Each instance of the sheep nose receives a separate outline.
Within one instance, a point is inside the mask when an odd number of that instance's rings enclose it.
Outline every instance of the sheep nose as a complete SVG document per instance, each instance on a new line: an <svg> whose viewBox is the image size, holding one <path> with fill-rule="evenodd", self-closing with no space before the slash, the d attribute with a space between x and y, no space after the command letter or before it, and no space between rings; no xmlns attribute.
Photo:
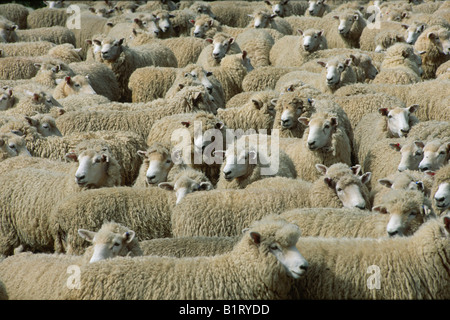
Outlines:
<svg viewBox="0 0 450 320"><path fill-rule="evenodd" d="M408 133L409 131L409 129L401 129L401 132L404 133Z"/></svg>
<svg viewBox="0 0 450 320"><path fill-rule="evenodd" d="M231 171L228 171L223 173L225 174L223 175L227 176L231 175Z"/></svg>
<svg viewBox="0 0 450 320"><path fill-rule="evenodd" d="M411 40L407 41L407 43L408 44L412 45L414 43L412 42L414 41Z"/></svg>
<svg viewBox="0 0 450 320"><path fill-rule="evenodd" d="M392 237L398 234L398 231L388 231L388 235L391 237Z"/></svg>
<svg viewBox="0 0 450 320"><path fill-rule="evenodd" d="M197 37L199 37L199 32L194 32L194 36Z"/></svg>
<svg viewBox="0 0 450 320"><path fill-rule="evenodd" d="M427 171L428 169L429 171L429 167L427 166L422 166L424 167L419 167L419 170L423 172Z"/></svg>
<svg viewBox="0 0 450 320"><path fill-rule="evenodd" d="M85 175L80 175L82 176L76 176L77 183L78 182L79 182L85 179Z"/></svg>
<svg viewBox="0 0 450 320"><path fill-rule="evenodd" d="M309 266L306 264L302 265L300 267L301 270L307 271Z"/></svg>
<svg viewBox="0 0 450 320"><path fill-rule="evenodd" d="M313 10L309 10L309 13L312 14L315 12Z"/></svg>
<svg viewBox="0 0 450 320"><path fill-rule="evenodd" d="M306 50L309 49L310 46L306 44L305 43L304 47Z"/></svg>
<svg viewBox="0 0 450 320"><path fill-rule="evenodd" d="M445 197L441 197L440 198L436 198L434 199L438 202L443 202L445 199Z"/></svg>
<svg viewBox="0 0 450 320"><path fill-rule="evenodd" d="M356 206L358 209L364 210L365 209L365 205L360 204Z"/></svg>
<svg viewBox="0 0 450 320"><path fill-rule="evenodd" d="M156 177L157 176L153 175L149 177L147 177L148 182L149 181L151 181L155 179Z"/></svg>

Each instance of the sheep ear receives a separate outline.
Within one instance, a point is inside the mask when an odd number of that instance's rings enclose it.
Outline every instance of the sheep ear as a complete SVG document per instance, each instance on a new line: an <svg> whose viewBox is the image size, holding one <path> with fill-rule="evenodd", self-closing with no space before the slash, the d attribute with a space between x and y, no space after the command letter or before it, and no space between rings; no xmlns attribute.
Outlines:
<svg viewBox="0 0 450 320"><path fill-rule="evenodd" d="M66 78L64 79L67 84L70 85L71 85L71 81L72 83L71 78L70 76L66 76L68 77L64 77Z"/></svg>
<svg viewBox="0 0 450 320"><path fill-rule="evenodd" d="M26 116L25 115L25 120L32 126L36 126L38 123L38 121L30 117Z"/></svg>
<svg viewBox="0 0 450 320"><path fill-rule="evenodd" d="M360 173L361 169L361 165L357 164L358 165L355 165L351 167L350 166L350 170L354 173L352 174L357 175Z"/></svg>
<svg viewBox="0 0 450 320"><path fill-rule="evenodd" d="M365 173L361 176L359 178L362 184L364 184L368 183L371 179L372 172L371 174L371 172L367 172Z"/></svg>
<svg viewBox="0 0 450 320"><path fill-rule="evenodd" d="M423 149L425 145L422 141L414 141L414 144L418 147Z"/></svg>
<svg viewBox="0 0 450 320"><path fill-rule="evenodd" d="M248 17L253 18L254 18L254 15L252 14L247 14Z"/></svg>
<svg viewBox="0 0 450 320"><path fill-rule="evenodd" d="M110 157L108 156L109 155L103 154L101 158L101 161L107 163L111 162L110 161Z"/></svg>
<svg viewBox="0 0 450 320"><path fill-rule="evenodd" d="M359 16L360 15L356 14L352 17L354 17L355 21L359 20Z"/></svg>
<svg viewBox="0 0 450 320"><path fill-rule="evenodd" d="M244 50L242 53L242 58L244 61L247 56L247 51Z"/></svg>
<svg viewBox="0 0 450 320"><path fill-rule="evenodd" d="M408 109L410 113L414 113L419 107L419 105L415 104L410 106L406 109Z"/></svg>
<svg viewBox="0 0 450 320"><path fill-rule="evenodd" d="M253 104L258 110L261 109L262 105L263 105L261 101L254 99L251 100Z"/></svg>
<svg viewBox="0 0 450 320"><path fill-rule="evenodd" d="M118 42L119 46L121 46L124 42L125 38L121 38Z"/></svg>
<svg viewBox="0 0 450 320"><path fill-rule="evenodd" d="M323 29L318 32L318 36L322 36L324 34L324 30Z"/></svg>
<svg viewBox="0 0 450 320"><path fill-rule="evenodd" d="M449 234L450 232L450 217L446 216L445 217L444 215L443 220L444 227Z"/></svg>
<svg viewBox="0 0 450 320"><path fill-rule="evenodd" d="M401 147L400 143L389 143L389 146L393 149L399 152L401 150L402 146Z"/></svg>
<svg viewBox="0 0 450 320"><path fill-rule="evenodd" d="M222 130L225 126L226 125L222 122L217 122L215 126L216 129L218 130Z"/></svg>
<svg viewBox="0 0 450 320"><path fill-rule="evenodd" d="M378 111L382 116L387 116L389 112L390 111L386 108L379 108Z"/></svg>
<svg viewBox="0 0 450 320"><path fill-rule="evenodd" d="M78 157L76 153L72 152L68 153L65 156L66 159L70 161L77 162L78 162Z"/></svg>
<svg viewBox="0 0 450 320"><path fill-rule="evenodd" d="M126 232L125 232L123 236L124 239L127 244L128 242L128 244L132 242L135 237L135 232L131 230L130 230Z"/></svg>
<svg viewBox="0 0 450 320"><path fill-rule="evenodd" d="M423 215L427 217L434 216L434 212L433 211L431 207L430 209L430 207L426 205L422 205L422 211Z"/></svg>
<svg viewBox="0 0 450 320"><path fill-rule="evenodd" d="M259 245L261 241L261 235L257 232L252 231L249 235L253 242L257 245Z"/></svg>
<svg viewBox="0 0 450 320"><path fill-rule="evenodd" d="M209 191L213 189L213 185L209 182L201 182L199 185L199 191Z"/></svg>
<svg viewBox="0 0 450 320"><path fill-rule="evenodd" d="M317 61L317 63L323 67L326 67L326 63L322 61Z"/></svg>
<svg viewBox="0 0 450 320"><path fill-rule="evenodd" d="M334 188L334 184L332 178L328 177L324 177L324 179L323 179L326 185L331 188Z"/></svg>
<svg viewBox="0 0 450 320"><path fill-rule="evenodd" d="M184 126L184 127L189 128L189 127L191 123L190 122L186 122L184 121L180 123Z"/></svg>
<svg viewBox="0 0 450 320"><path fill-rule="evenodd" d="M269 5L270 7L272 5L269 0L265 0L265 2L264 0L265 4Z"/></svg>
<svg viewBox="0 0 450 320"><path fill-rule="evenodd" d="M379 178L378 183L388 188L391 188L393 184L393 181L388 179L380 179Z"/></svg>
<svg viewBox="0 0 450 320"><path fill-rule="evenodd" d="M214 72L209 71L206 71L205 75L208 77L214 74L212 73Z"/></svg>
<svg viewBox="0 0 450 320"><path fill-rule="evenodd" d="M276 16L277 18L277 14L273 14L271 15L270 15L269 19L271 19L271 20L275 18Z"/></svg>
<svg viewBox="0 0 450 320"><path fill-rule="evenodd" d="M335 127L338 125L338 121L336 117L332 117L330 120L332 126Z"/></svg>
<svg viewBox="0 0 450 320"><path fill-rule="evenodd" d="M401 24L401 28L402 27L407 30L409 27L409 25L403 24Z"/></svg>
<svg viewBox="0 0 450 320"><path fill-rule="evenodd" d="M339 20L339 16L335 16L337 15L333 16L333 18Z"/></svg>
<svg viewBox="0 0 450 320"><path fill-rule="evenodd" d="M310 125L309 124L309 119L305 117L299 117L298 120L300 123L306 126Z"/></svg>
<svg viewBox="0 0 450 320"><path fill-rule="evenodd" d="M272 105L276 106L277 102L278 102L278 98L275 98L270 101Z"/></svg>
<svg viewBox="0 0 450 320"><path fill-rule="evenodd" d="M228 42L229 42L230 45L234 43L235 41L235 39L234 38L230 38Z"/></svg>
<svg viewBox="0 0 450 320"><path fill-rule="evenodd" d="M23 136L24 134L22 131L18 130L11 130L11 134L12 133L19 136Z"/></svg>
<svg viewBox="0 0 450 320"><path fill-rule="evenodd" d="M213 39L209 38L208 38L206 39L205 40L205 41L211 44L213 43Z"/></svg>
<svg viewBox="0 0 450 320"><path fill-rule="evenodd" d="M372 211L376 211L383 214L387 214L388 212L386 208L386 207L380 205L378 206L374 206L372 209Z"/></svg>
<svg viewBox="0 0 450 320"><path fill-rule="evenodd" d="M428 33L427 37L431 40L435 40L437 36L436 35L434 32L429 32L431 33Z"/></svg>
<svg viewBox="0 0 450 320"><path fill-rule="evenodd" d="M325 165L321 164L316 164L315 166L319 173L322 173L320 174L325 175L327 171L328 168Z"/></svg>
<svg viewBox="0 0 450 320"><path fill-rule="evenodd" d="M172 191L174 190L174 185L172 183L168 182L163 182L158 184L158 187L165 190Z"/></svg>
<svg viewBox="0 0 450 320"><path fill-rule="evenodd" d="M423 192L425 190L425 186L423 182L424 181L419 181L421 180L415 182L415 183L417 186L418 190Z"/></svg>
<svg viewBox="0 0 450 320"><path fill-rule="evenodd" d="M139 150L137 152L138 155L144 158L146 158L148 155L149 154L145 151Z"/></svg>
<svg viewBox="0 0 450 320"><path fill-rule="evenodd" d="M79 236L80 236L87 241L92 243L96 234L96 232L91 231L83 229L78 229L78 232Z"/></svg>
<svg viewBox="0 0 450 320"><path fill-rule="evenodd" d="M93 43L98 46L101 46L101 41L97 40L92 40Z"/></svg>
<svg viewBox="0 0 450 320"><path fill-rule="evenodd" d="M303 35L303 31L300 29L297 30L300 35Z"/></svg>

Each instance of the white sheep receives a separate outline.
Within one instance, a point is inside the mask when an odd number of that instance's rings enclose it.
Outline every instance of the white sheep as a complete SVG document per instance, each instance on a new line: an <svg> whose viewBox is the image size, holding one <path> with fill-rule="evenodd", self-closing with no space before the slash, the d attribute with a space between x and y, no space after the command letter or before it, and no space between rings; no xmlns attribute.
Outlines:
<svg viewBox="0 0 450 320"><path fill-rule="evenodd" d="M2 175L2 196L9 198L1 208L1 216L16 221L15 225L10 225L2 230L1 253L9 256L13 249L21 245L29 247L34 251L48 251L53 249L53 237L48 231L50 227L49 222L49 216L54 205L72 193L82 192L86 189L119 186L121 179L120 168L116 160L107 152L97 152L93 150L85 150L79 154L69 153L67 159L77 161L77 165L67 164L65 172L61 170L55 171L48 169L26 168L9 171ZM26 176L26 185L22 185L23 176Z"/></svg>
<svg viewBox="0 0 450 320"><path fill-rule="evenodd" d="M90 82L89 76L77 75L73 78L69 76L64 79L65 80L60 79L56 81L57 85L53 92L53 97L56 99L62 99L68 97L66 96L81 94L97 94L93 88Z"/></svg>
<svg viewBox="0 0 450 320"><path fill-rule="evenodd" d="M204 40L211 44L202 50L197 59L196 64L206 69L212 67L219 66L222 59L228 54L237 54L243 52L233 37L221 32L217 32L212 38L208 38Z"/></svg>
<svg viewBox="0 0 450 320"><path fill-rule="evenodd" d="M433 199L433 207L439 215L443 215L446 210L450 207L450 176L449 171L450 165L447 164L439 169L433 176L434 180L431 192L431 195Z"/></svg>
<svg viewBox="0 0 450 320"><path fill-rule="evenodd" d="M306 4L302 1L293 1L287 0L271 1L267 0L263 2L265 2L267 6L269 6L273 13L280 17L285 17L293 15L304 15L307 9L307 8Z"/></svg>
<svg viewBox="0 0 450 320"><path fill-rule="evenodd" d="M82 299L197 299L287 299L290 295L290 291L295 279L301 278L305 273L308 267L308 263L294 246L300 235L299 228L280 219L273 221L270 217L252 224L231 252L213 257L181 258L158 257L154 256L130 258L117 258L113 260L90 264L81 268L82 277L81 282L81 290L71 290L69 299ZM93 294L89 288L91 284L107 281L111 278L102 277L104 268L117 270L117 275L123 280L119 281L115 276L106 286L110 289ZM141 279L137 281L134 275L137 270L145 270L145 283L149 284L144 288L140 285ZM128 295L124 295L123 286L116 286L123 281L127 282L129 287L137 287ZM192 285L200 280L201 286ZM166 270L162 274L160 268ZM233 291L232 287L239 288ZM156 278L160 280L155 282Z"/></svg>
<svg viewBox="0 0 450 320"><path fill-rule="evenodd" d="M250 28L245 30L236 37L236 41L239 46L243 50L247 51L250 58L254 67L257 68L270 65L270 53L271 49L275 42L274 36L269 32L267 30Z"/></svg>
<svg viewBox="0 0 450 320"><path fill-rule="evenodd" d="M10 299L53 300L63 299L72 288L70 280L71 275L70 270L75 267L79 267L86 264L105 259L111 259L121 256L128 256L133 257L142 255L142 253L135 232L117 223L104 223L101 228L97 232L81 229L78 230L79 236L92 243L81 256L58 254L35 254L27 252L23 253L18 253L5 259L0 265L0 274L7 288ZM22 283L17 287L16 283ZM40 276L36 278L38 272Z"/></svg>
<svg viewBox="0 0 450 320"><path fill-rule="evenodd" d="M450 142L448 138L444 140L442 139L434 139L429 141L424 145L423 150L423 157L422 161L418 165L419 170L424 171L429 171L427 170L436 171L440 169L440 168L448 163L450 158Z"/></svg>
<svg viewBox="0 0 450 320"><path fill-rule="evenodd" d="M25 143L24 139L12 133L0 133L0 161L3 162L7 159L12 157L16 157L22 155L29 157L32 157L28 150Z"/></svg>
<svg viewBox="0 0 450 320"><path fill-rule="evenodd" d="M331 11L331 10L330 6L326 3L325 4L326 0L309 0L308 3L308 8L305 12L305 16L323 17L323 16Z"/></svg>
<svg viewBox="0 0 450 320"><path fill-rule="evenodd" d="M248 16L252 18L252 21L248 24L247 28L259 28L274 29L284 35L292 35L293 32L290 24L284 19L279 17L275 14L271 14L271 13L265 10L257 10Z"/></svg>

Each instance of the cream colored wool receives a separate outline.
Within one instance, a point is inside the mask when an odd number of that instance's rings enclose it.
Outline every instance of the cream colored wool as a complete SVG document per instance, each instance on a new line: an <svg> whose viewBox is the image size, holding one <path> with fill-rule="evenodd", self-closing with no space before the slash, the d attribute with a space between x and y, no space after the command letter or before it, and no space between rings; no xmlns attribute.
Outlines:
<svg viewBox="0 0 450 320"><path fill-rule="evenodd" d="M65 27L61 26L50 26L52 27L34 28L35 29L17 30L16 33L19 41L23 42L38 41L46 41L54 43L57 45L68 43L77 46L75 35L73 31Z"/></svg>
<svg viewBox="0 0 450 320"><path fill-rule="evenodd" d="M8 3L0 5L0 16L2 16L18 25L19 29L26 29L27 27L27 19L30 12L24 5L13 3Z"/></svg>
<svg viewBox="0 0 450 320"><path fill-rule="evenodd" d="M174 37L172 38L164 39L163 44L172 50L178 62L178 67L182 68L197 61L199 56L202 51L208 44L205 40L193 37Z"/></svg>
<svg viewBox="0 0 450 320"><path fill-rule="evenodd" d="M236 37L236 41L241 49L247 51L250 58L253 66L257 68L270 65L270 57L269 57L271 49L275 42L274 37L265 29L253 29L253 28L244 31Z"/></svg>
<svg viewBox="0 0 450 320"><path fill-rule="evenodd" d="M67 14L66 9L59 9L41 8L35 10L28 15L27 20L27 24L29 29L57 26L66 26L67 19L70 15Z"/></svg>
<svg viewBox="0 0 450 320"><path fill-rule="evenodd" d="M262 66L255 69L251 72L247 74L244 78L242 82L242 87L244 92L254 91L271 90L275 89L278 80L284 75L289 73L293 71L298 71L298 68L288 67Z"/></svg>
<svg viewBox="0 0 450 320"><path fill-rule="evenodd" d="M438 214L442 216L443 216L445 212L441 209L436 206L436 203L434 199L433 199L435 194L439 187L439 185L445 182L450 182L450 165L448 164L436 171L434 176L433 177L433 184L431 190L431 196L433 200L433 208L436 212Z"/></svg>
<svg viewBox="0 0 450 320"><path fill-rule="evenodd" d="M220 43L228 43L228 46L225 55L237 54L242 52L241 48L235 39L227 34L222 32L216 32L213 37L204 40L209 43L208 39L213 41L201 51L195 64L200 66L207 70L211 67L216 67L220 65L221 59L216 59L213 55L214 45Z"/></svg>
<svg viewBox="0 0 450 320"><path fill-rule="evenodd" d="M97 299L101 300L120 299L232 299L265 299L269 300L290 299L289 293L294 282L292 278L288 276L287 270L275 257L269 250L270 245L276 244L283 250L296 242L301 233L296 226L280 220L265 220L254 223L231 252L213 257L182 258L182 259L154 256L130 258L118 258L113 261L104 261L86 266L81 268L82 277L81 290L71 291L70 299ZM103 290L87 289L99 282L103 283ZM131 293L124 289L122 283L126 283L130 287L137 287ZM250 236L257 232L260 236L260 241L256 240L257 246ZM145 277L144 281L146 285L142 287L142 279L134 276L136 271ZM106 270L113 270L117 276L112 279Z"/></svg>
<svg viewBox="0 0 450 320"><path fill-rule="evenodd" d="M47 54L49 50L56 46L54 43L46 41L37 41L35 42L26 42L4 43L0 43L0 50L2 50L4 55L9 57L18 56L41 56Z"/></svg>

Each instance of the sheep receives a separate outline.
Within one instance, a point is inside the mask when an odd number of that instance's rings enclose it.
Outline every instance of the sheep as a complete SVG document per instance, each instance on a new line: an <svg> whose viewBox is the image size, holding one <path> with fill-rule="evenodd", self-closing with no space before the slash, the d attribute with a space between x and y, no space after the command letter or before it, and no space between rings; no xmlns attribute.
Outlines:
<svg viewBox="0 0 450 320"><path fill-rule="evenodd" d="M77 46L76 39L75 35L73 31L65 27L59 26L55 26L51 27L47 27L23 30L17 30L16 32L19 42L42 41L46 41L54 43L58 45L68 43Z"/></svg>
<svg viewBox="0 0 450 320"><path fill-rule="evenodd" d="M140 108L132 113L125 110L120 110L78 111L68 112L57 118L57 126L64 135L73 132L95 131L102 130L119 130L135 132L144 139L147 139L151 127L154 122L166 116L181 113L194 112L198 111L215 112L215 106L203 86L196 86L192 87L186 87L179 91L172 99L162 99L160 106L154 106L148 105L147 108Z"/></svg>
<svg viewBox="0 0 450 320"><path fill-rule="evenodd" d="M31 168L24 168L11 171L2 175L2 194L8 201L4 200L1 209L2 219L10 219L15 223L3 226L1 234L1 253L9 256L13 249L21 245L32 248L33 251L47 251L52 250L53 244L52 236L48 233L49 227L49 215L54 205L71 193L82 192L87 189L118 186L121 182L120 167L115 159L107 152L97 152L93 150L85 150L79 154L69 153L66 158L78 162L77 165L67 164L66 172ZM26 177L26 187L19 182Z"/></svg>
<svg viewBox="0 0 450 320"><path fill-rule="evenodd" d="M257 10L249 15L252 19L247 28L261 28L274 29L284 35L292 35L293 32L291 26L287 21L280 17L265 10Z"/></svg>
<svg viewBox="0 0 450 320"><path fill-rule="evenodd" d="M447 164L450 158L450 142L448 138L446 139L434 139L429 141L424 145L423 150L423 160L419 163L418 168L421 171L429 171L427 170L435 171L439 170L443 166Z"/></svg>
<svg viewBox="0 0 450 320"><path fill-rule="evenodd" d="M179 69L191 64L196 63L200 54L204 48L209 44L202 39L197 38L193 37L175 37L163 40L163 44L172 50L177 60Z"/></svg>
<svg viewBox="0 0 450 320"><path fill-rule="evenodd" d="M213 189L214 187L208 177L202 172L198 170L192 168L186 165L184 169L176 170L179 171L173 178L172 181L164 182L158 184L158 187L167 190L171 191L175 191L176 195L176 206L189 194L193 192L200 191L208 191Z"/></svg>
<svg viewBox="0 0 450 320"><path fill-rule="evenodd" d="M447 164L438 170L433 177L434 179L432 188L431 192L431 196L433 200L433 208L441 217L450 206L450 184L449 180L450 176L449 171L450 165Z"/></svg>
<svg viewBox="0 0 450 320"><path fill-rule="evenodd" d="M166 10L156 10L152 12L152 15L156 17L157 21L157 25L160 31L158 35L159 39L165 39L176 36L176 32L173 28L171 21L172 18L176 17L168 11Z"/></svg>
<svg viewBox="0 0 450 320"><path fill-rule="evenodd" d="M244 28L250 23L251 19L248 15L252 13L255 9L255 4L250 4L246 1L226 2L219 1L215 1L210 3L212 13L214 14L216 20L220 22L221 24L233 27ZM265 4L262 4L261 7L265 6Z"/></svg>
<svg viewBox="0 0 450 320"><path fill-rule="evenodd" d="M48 53L50 49L54 48L56 46L54 43L46 41L37 41L35 42L26 42L4 43L0 43L0 48L5 56L10 56L8 57L17 56L40 56L44 55Z"/></svg>
<svg viewBox="0 0 450 320"><path fill-rule="evenodd" d="M354 149L360 163L363 163L366 155L375 142L385 138L399 138L407 136L412 127L419 121L413 114L420 107L417 105L413 105L406 108L397 107L390 110L386 108L379 108L377 113L371 113L363 116L355 128L354 135Z"/></svg>
<svg viewBox="0 0 450 320"><path fill-rule="evenodd" d="M439 79L446 80L450 80L450 61L447 61L439 66L439 67L436 71L436 78Z"/></svg>
<svg viewBox="0 0 450 320"><path fill-rule="evenodd" d="M17 25L15 25L10 21L6 20L5 21L1 15L0 18L0 43L7 43L20 41L19 40L15 30L17 29Z"/></svg>
<svg viewBox="0 0 450 320"><path fill-rule="evenodd" d="M433 183L432 177L427 173L407 169L403 171L399 171L388 176L382 179L378 179L378 183L371 191L371 195L372 203L375 207L380 204L384 195L392 190L417 190L423 193L426 197L430 197Z"/></svg>
<svg viewBox="0 0 450 320"><path fill-rule="evenodd" d="M0 133L0 162L4 162L6 159L23 155L23 156L32 157L28 150L25 143L24 139L12 133Z"/></svg>
<svg viewBox="0 0 450 320"><path fill-rule="evenodd" d="M242 87L244 92L257 91L275 89L278 80L284 75L293 71L297 71L297 68L287 67L261 66L260 66L245 76L242 82Z"/></svg>
<svg viewBox="0 0 450 320"><path fill-rule="evenodd" d="M319 0L313 1L315 0L309 0L308 3L308 8L305 12L305 16L323 17L323 16L328 13L332 11L331 10L330 6L326 3L325 4L325 0Z"/></svg>
<svg viewBox="0 0 450 320"><path fill-rule="evenodd" d="M398 42L403 38L402 42L406 42L404 36L405 30L401 22L391 21L377 21L379 27L370 28L366 28L362 31L361 36L359 41L360 45L360 49L366 51L372 51L381 52L386 49L391 45L392 45L391 41ZM378 36L377 45L375 40ZM381 47L377 47L378 44Z"/></svg>
<svg viewBox="0 0 450 320"><path fill-rule="evenodd" d="M84 276L81 281L81 290L73 290L68 298L79 299L197 299L287 299L295 279L302 278L308 267L308 263L294 246L300 235L299 229L294 225L278 219L274 221L269 218L253 223L231 252L213 257L200 257L192 259L182 259L163 257L119 258L109 261L104 261L82 267L81 271ZM128 272L117 272L122 275L133 274L132 270L142 269L143 265L150 266L158 273L158 279L161 279L161 273L153 266L158 265L165 268L166 286L151 279L155 278L149 270L143 273L147 275L146 283L155 285L124 296L125 292L114 285L120 282L115 279L106 286L110 289L96 293L95 297L88 288L90 284L100 281L99 276L104 268L126 268ZM133 287L134 276L129 279L122 279ZM201 278L201 288L191 284L197 281ZM172 282L172 288L169 293L165 289ZM228 290L236 285L240 286L238 290ZM207 279L213 279L214 285L210 286ZM166 268L170 265L173 273ZM251 274L247 271L250 264ZM180 273L181 268L187 272ZM241 259L236 259L238 254Z"/></svg>
<svg viewBox="0 0 450 320"><path fill-rule="evenodd" d="M113 71L104 64L97 62L84 62L75 62L69 64L69 68L77 75L88 76L90 84L93 90L96 94L105 96L108 100L112 101L116 101L120 100L120 95L119 84L115 75Z"/></svg>
<svg viewBox="0 0 450 320"><path fill-rule="evenodd" d="M182 71L174 68L150 66L148 67L138 68L131 74L128 85L129 88L132 92L132 103L143 102L150 102L159 98L163 98L175 82L178 73ZM151 85L147 84L151 83Z"/></svg>
<svg viewBox="0 0 450 320"><path fill-rule="evenodd" d="M275 42L274 37L267 30L259 29L255 29L247 29L241 33L236 37L236 42L241 48L243 50L247 51L250 58L254 67L257 68L270 65L270 53L271 49Z"/></svg>
<svg viewBox="0 0 450 320"><path fill-rule="evenodd" d="M308 271L308 276L298 282L299 298L312 299L397 299L448 299L448 260L441 257L448 257L448 249L449 241L448 234L449 222L448 218L432 219L426 223L413 235L409 237L382 239L361 239L333 238L327 239L311 237L301 238L297 244L308 261L311 267ZM378 270L379 280L367 277L374 274L374 270ZM389 272L389 270L403 270L400 272ZM345 263L336 263L336 261L345 261Z"/></svg>
<svg viewBox="0 0 450 320"><path fill-rule="evenodd" d="M301 1L292 1L286 0L276 1L272 1L266 0L265 3L269 6L273 13L280 17L285 17L293 15L303 15L306 13L307 7L305 3Z"/></svg>
<svg viewBox="0 0 450 320"><path fill-rule="evenodd" d="M116 40L110 38L106 38L101 41L95 40L93 42L102 47L101 52L101 57L98 61L103 63L113 70L119 83L121 94L121 98L124 101L131 101L131 93L128 87L128 82L132 73L138 68L145 67L150 65L172 67L177 67L176 59L172 52L166 47L155 44L131 48L123 45L124 39Z"/></svg>
<svg viewBox="0 0 450 320"><path fill-rule="evenodd" d="M400 99L406 105L417 104L421 106L416 113L416 117L421 121L448 119L449 115L448 107L449 103L449 97L445 93L449 87L448 81L436 80L430 80L412 84L404 85L380 84L366 84L362 85L356 84L345 86L339 89L335 93L336 96L347 96L356 94L373 93L381 93L393 96ZM427 91L426 95L422 94Z"/></svg>
<svg viewBox="0 0 450 320"><path fill-rule="evenodd" d="M257 92L250 97L245 104L240 107L223 109L219 109L217 115L224 123L227 128L236 130L240 129L244 131L252 129L258 132L263 129L268 134L270 134L274 122L275 112L275 104L277 103L278 93L272 90L267 90L265 91Z"/></svg>
<svg viewBox="0 0 450 320"><path fill-rule="evenodd" d="M144 5L137 7L136 10L138 12L144 12L158 10L163 10L172 11L177 10L177 6L175 2L174 1L166 0L161 0L159 1L153 1L149 3L148 2Z"/></svg>
<svg viewBox="0 0 450 320"><path fill-rule="evenodd" d="M242 189L256 181L270 177L276 176L294 178L297 176L293 161L281 150L273 150L273 145L268 146L266 136L262 135L246 136L244 135L236 140L235 144L228 146L224 154L224 159L219 180L217 184L217 189Z"/></svg>
<svg viewBox="0 0 450 320"><path fill-rule="evenodd" d="M173 209L172 218L172 232L174 237L197 236L237 236L245 225L268 214L280 214L285 211L297 208L326 207L333 207L337 208L346 207L360 208L369 207L369 191L364 186L370 179L370 173L366 173L364 177L355 175L359 168L350 168L346 165L339 163L326 168L327 173L312 183L303 180L283 177L275 177L263 179L255 182L240 190L211 190L207 194L200 192L190 196ZM337 188L343 188L338 194ZM323 175L323 166L320 171ZM299 198L299 194L305 195Z"/></svg>
<svg viewBox="0 0 450 320"><path fill-rule="evenodd" d="M78 75L74 77L67 77L62 81L57 81L57 85L53 92L53 97L56 99L61 99L65 98L70 95L83 94L97 94L92 87L90 81L89 76L84 76Z"/></svg>
<svg viewBox="0 0 450 320"><path fill-rule="evenodd" d="M148 42L152 41L158 37L161 31L156 23L160 20L155 15L151 14L140 14L131 19L132 21L127 20L117 23L109 30L107 36L111 38L118 39L124 38L129 46L137 46L135 41L143 41L143 39L139 40L134 39L134 37L138 38L140 34L144 34ZM127 41L129 40L133 40L133 45Z"/></svg>
<svg viewBox="0 0 450 320"><path fill-rule="evenodd" d="M427 27L427 24L415 21L410 24L402 24L402 26L406 31L406 38L405 42L411 45L414 45L418 38L423 32Z"/></svg>
<svg viewBox="0 0 450 320"><path fill-rule="evenodd" d="M424 30L424 31L418 38L414 45L415 51L426 51L422 56L422 66L423 72L422 79L430 79L435 78L437 68L443 63L449 60L449 50L450 36L449 31L438 26L432 26Z"/></svg>
<svg viewBox="0 0 450 320"><path fill-rule="evenodd" d="M12 108L15 103L15 97L13 96L13 92L11 88L4 88L7 90L2 90L1 93L2 91L0 98L0 110L3 111Z"/></svg>
<svg viewBox="0 0 450 320"><path fill-rule="evenodd" d="M224 33L220 32L215 34L213 38L207 38L206 41L212 44L203 49L199 55L196 64L206 69L212 67L219 66L221 61L225 55L230 54L237 54L242 52L240 47L237 43L234 38L229 36Z"/></svg>
<svg viewBox="0 0 450 320"><path fill-rule="evenodd" d="M94 95L90 94L80 94L76 95L71 95L67 97L62 99L58 99L58 102L61 104L62 108L58 110L59 109L51 109L50 112L64 110L61 114L56 114L59 116L66 112L75 111L85 108L88 106L92 106L93 108L100 107L100 105L107 105L112 102L106 97L98 94Z"/></svg>
<svg viewBox="0 0 450 320"><path fill-rule="evenodd" d="M402 143L399 142L395 143L390 143L389 146L394 150L401 153L401 157L398 163L397 170L400 172L407 170L418 170L418 167L423 158L423 149L424 145L422 141L418 141L413 139L410 139Z"/></svg>
<svg viewBox="0 0 450 320"><path fill-rule="evenodd" d="M28 27L27 22L28 15L30 14L29 9L24 6L20 4L12 3L6 3L8 4L4 4L0 5L0 16L2 16L8 20L9 20L17 25L19 29L25 29Z"/></svg>
<svg viewBox="0 0 450 320"><path fill-rule="evenodd" d="M5 115L10 115L33 116L36 112L41 113L49 113L53 109L61 107L61 105L49 94L43 91L39 92L30 92L25 93L26 96L19 101L14 107L9 109L4 112Z"/></svg>
<svg viewBox="0 0 450 320"><path fill-rule="evenodd" d="M386 55L380 67L380 71L374 79L373 83L409 84L421 81L421 76L423 72L421 65L422 64L421 59L417 54L415 54L412 46L407 44L399 43L392 46L386 51Z"/></svg>
<svg viewBox="0 0 450 320"><path fill-rule="evenodd" d="M41 8L35 10L28 15L27 20L27 25L29 29L41 28L45 27L60 26L65 27L67 23L67 20L69 16L66 9L58 8Z"/></svg>
<svg viewBox="0 0 450 320"><path fill-rule="evenodd" d="M36 68L34 60L27 57L6 57L4 58L0 58L2 63L0 69L0 79L5 80L30 79L36 76L38 69Z"/></svg>
<svg viewBox="0 0 450 320"><path fill-rule="evenodd" d="M78 256L58 254L33 254L28 252L16 254L5 259L0 265L0 273L4 281L11 299L25 299L40 300L44 299L55 300L63 299L71 289L70 282L71 273L66 272L72 267L80 266L101 260L124 256L134 257L142 255L142 250L141 250L134 231L126 227L116 223L103 223L101 228L96 232L82 229L78 230L79 236L92 243L82 255ZM37 273L39 273L39 277L36 279ZM17 283L22 285L16 286Z"/></svg>
<svg viewBox="0 0 450 320"><path fill-rule="evenodd" d="M276 102L275 108L276 112L273 129L278 129L280 137L285 138L302 138L305 128L298 120L299 116L308 117L312 115L308 105L304 103L302 99L294 92L287 92L282 94L281 94Z"/></svg>
<svg viewBox="0 0 450 320"><path fill-rule="evenodd" d="M305 62L307 56L314 51L326 49L328 48L325 36L324 35L323 30L312 29L308 29L303 32L303 31L299 29L300 37L294 36L286 36L276 42L270 51L270 61L273 66L283 66L287 67L300 66Z"/></svg>
<svg viewBox="0 0 450 320"><path fill-rule="evenodd" d="M225 56L221 61L220 66L209 68L209 71L212 72L217 79L222 85L224 92L226 102L233 96L243 91L242 86L242 81L249 72L253 70L253 67L247 55L247 53L245 50L241 53L232 55Z"/></svg>
<svg viewBox="0 0 450 320"><path fill-rule="evenodd" d="M52 227L49 231L54 239L54 249L56 253L77 254L82 254L88 245L78 235L77 230L81 228L91 230L98 230L105 220L114 221L130 228L138 235L140 241L148 240L157 238L172 237L171 224L170 220L173 208L176 200L175 193L159 188L114 187L116 188L104 188L89 190L76 194L72 194L54 206L49 218L49 222Z"/></svg>

